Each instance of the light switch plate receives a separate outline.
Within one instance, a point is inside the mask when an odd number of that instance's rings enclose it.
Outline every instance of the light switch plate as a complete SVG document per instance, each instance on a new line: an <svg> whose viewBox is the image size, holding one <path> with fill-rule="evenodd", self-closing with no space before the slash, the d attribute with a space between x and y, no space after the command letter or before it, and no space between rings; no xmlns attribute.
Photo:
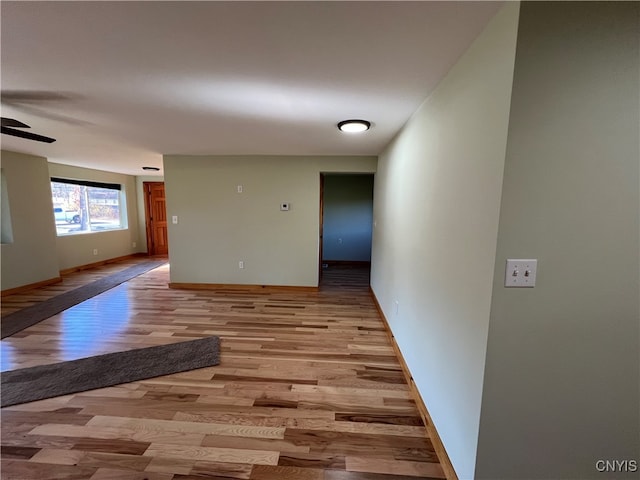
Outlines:
<svg viewBox="0 0 640 480"><path fill-rule="evenodd" d="M177 215L173 215L172 218L172 223L174 224L178 224L178 217Z"/></svg>
<svg viewBox="0 0 640 480"><path fill-rule="evenodd" d="M535 285L537 272L537 259L507 259L505 273L505 287L534 287Z"/></svg>

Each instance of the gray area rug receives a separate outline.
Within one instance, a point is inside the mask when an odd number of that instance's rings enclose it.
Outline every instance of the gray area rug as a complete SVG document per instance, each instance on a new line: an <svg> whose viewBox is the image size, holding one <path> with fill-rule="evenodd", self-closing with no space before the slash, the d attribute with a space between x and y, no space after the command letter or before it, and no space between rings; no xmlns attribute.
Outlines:
<svg viewBox="0 0 640 480"><path fill-rule="evenodd" d="M133 278L165 264L166 260L151 261L138 264L113 274L52 298L4 316L1 320L0 333L0 338L4 339L22 330L38 323L71 307L121 284Z"/></svg>
<svg viewBox="0 0 640 480"><path fill-rule="evenodd" d="M207 338L102 355L48 365L44 365L4 372L0 375L1 379L1 389L0 394L2 407L121 384L184 371L212 366L219 364L220 348L219 337L213 336Z"/></svg>

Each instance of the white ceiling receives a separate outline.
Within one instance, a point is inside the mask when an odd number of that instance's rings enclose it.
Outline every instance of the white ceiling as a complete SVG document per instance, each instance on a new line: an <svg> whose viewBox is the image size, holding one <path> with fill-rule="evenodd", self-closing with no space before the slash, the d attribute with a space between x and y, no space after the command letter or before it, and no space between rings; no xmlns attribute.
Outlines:
<svg viewBox="0 0 640 480"><path fill-rule="evenodd" d="M145 165L162 167L162 154L206 154L361 155L378 154L414 112L496 12L499 2L28 2L1 1L1 61L2 115L30 124L33 132L57 138L57 143L47 144L1 135L2 148L44 156L53 162L139 175ZM372 130L359 136L338 133L336 122L353 117L371 120ZM26 99L35 92L47 92L42 99Z"/></svg>

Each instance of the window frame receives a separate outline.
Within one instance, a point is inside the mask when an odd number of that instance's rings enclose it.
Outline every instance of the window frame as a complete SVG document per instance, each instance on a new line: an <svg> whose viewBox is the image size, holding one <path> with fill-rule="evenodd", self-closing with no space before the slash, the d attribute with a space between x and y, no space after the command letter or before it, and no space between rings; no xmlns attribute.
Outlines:
<svg viewBox="0 0 640 480"><path fill-rule="evenodd" d="M102 233L117 231L128 230L127 207L124 185L116 183L101 182L89 180L58 177L50 177L51 193L53 208L52 213L54 217L54 221L57 237L65 237L69 236ZM90 212L91 202L87 205L87 213L88 217L87 222L88 230L68 231L64 232L59 229L59 220L56 215L56 208L60 209L55 200L53 188L54 183L104 189L118 192L117 198L118 218L119 224L113 228L92 229L92 217ZM69 212L74 210L65 210L63 207L62 212L69 225L79 224L82 221L75 221L74 217L66 218ZM79 214L80 207L76 210Z"/></svg>

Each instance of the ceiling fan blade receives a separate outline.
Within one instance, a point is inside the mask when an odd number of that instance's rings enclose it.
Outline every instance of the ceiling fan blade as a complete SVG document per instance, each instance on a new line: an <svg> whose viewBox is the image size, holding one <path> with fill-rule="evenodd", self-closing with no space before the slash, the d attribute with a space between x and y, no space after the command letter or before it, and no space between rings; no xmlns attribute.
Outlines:
<svg viewBox="0 0 640 480"><path fill-rule="evenodd" d="M48 143L52 143L56 141L56 139L20 130L3 126L1 126L1 133L14 136L32 140L42 142Z"/></svg>
<svg viewBox="0 0 640 480"><path fill-rule="evenodd" d="M17 120L11 118L1 117L0 118L2 127L26 128L30 128L29 125L23 123Z"/></svg>
<svg viewBox="0 0 640 480"><path fill-rule="evenodd" d="M31 103L54 102L66 101L72 99L73 95L68 93L62 92L31 90L2 90L0 93L0 98L3 103L11 104L14 103Z"/></svg>

